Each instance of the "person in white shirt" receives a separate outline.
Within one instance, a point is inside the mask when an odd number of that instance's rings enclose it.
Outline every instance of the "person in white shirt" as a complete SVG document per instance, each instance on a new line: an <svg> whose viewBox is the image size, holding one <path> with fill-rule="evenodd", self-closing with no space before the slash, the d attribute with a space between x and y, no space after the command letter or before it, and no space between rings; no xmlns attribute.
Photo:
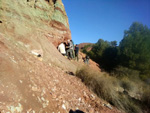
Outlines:
<svg viewBox="0 0 150 113"><path fill-rule="evenodd" d="M61 54L65 56L66 55L65 44L62 42L58 47L58 52L59 50Z"/></svg>

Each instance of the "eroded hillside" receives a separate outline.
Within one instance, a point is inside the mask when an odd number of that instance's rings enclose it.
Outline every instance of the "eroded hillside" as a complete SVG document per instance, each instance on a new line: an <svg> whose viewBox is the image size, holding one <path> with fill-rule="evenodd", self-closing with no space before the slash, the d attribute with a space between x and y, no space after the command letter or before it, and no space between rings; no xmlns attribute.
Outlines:
<svg viewBox="0 0 150 113"><path fill-rule="evenodd" d="M107 112L120 112L114 108L112 109L103 106L104 102L97 98L97 96L87 89L85 85L77 78L68 74L69 71L74 73L79 66L84 65L81 60L80 62L70 61L64 57L58 52L56 47L59 42L71 39L71 33L69 28L68 19L63 5L61 0L0 0L0 112L5 113L56 113L68 113L70 109L78 109L82 110L86 112L94 113ZM95 66L94 62L91 61Z"/></svg>

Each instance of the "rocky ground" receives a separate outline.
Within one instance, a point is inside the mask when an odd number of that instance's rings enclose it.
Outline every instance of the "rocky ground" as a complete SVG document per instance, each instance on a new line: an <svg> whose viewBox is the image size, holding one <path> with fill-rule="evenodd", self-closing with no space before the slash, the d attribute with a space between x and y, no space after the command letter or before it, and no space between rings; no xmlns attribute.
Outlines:
<svg viewBox="0 0 150 113"><path fill-rule="evenodd" d="M70 109L74 110L79 109L85 112L90 113L99 113L104 112L108 113L112 112L113 113L120 112L114 108L112 108L112 109L107 106L104 105L108 104L102 100L101 100L86 87L81 81L81 80L72 75L66 73L66 71L60 68L50 65L52 64L46 65L39 61L36 64L30 64L35 66L34 67L30 69L28 73L20 75L19 77L16 77L12 75L11 80L12 78L11 83L7 82L3 82L6 80L1 80L2 85L1 83L0 88L1 86L0 98L1 102L0 103L0 108L2 113L10 112L14 113L19 112L28 112L30 113L35 112L60 113L68 113ZM30 59L33 60L35 59Z"/></svg>

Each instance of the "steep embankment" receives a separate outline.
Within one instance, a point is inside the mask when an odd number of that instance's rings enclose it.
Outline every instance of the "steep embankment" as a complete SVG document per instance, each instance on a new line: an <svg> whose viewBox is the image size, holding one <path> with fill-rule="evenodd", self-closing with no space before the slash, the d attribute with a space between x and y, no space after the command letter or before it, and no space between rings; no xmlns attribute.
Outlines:
<svg viewBox="0 0 150 113"><path fill-rule="evenodd" d="M0 112L4 113L8 112L15 113L46 113L59 112L63 113L67 112L71 109L80 109L86 112L94 113L95 112L118 112L114 107L112 110L102 105L105 103L99 99L83 85L81 81L77 78L68 74L70 72L75 72L78 66L83 65L82 60L78 63L73 61L71 62L60 54L57 50L56 47L59 42L69 39L71 39L71 34L69 28L68 21L63 4L62 4L61 0L8 0L0 0Z"/></svg>

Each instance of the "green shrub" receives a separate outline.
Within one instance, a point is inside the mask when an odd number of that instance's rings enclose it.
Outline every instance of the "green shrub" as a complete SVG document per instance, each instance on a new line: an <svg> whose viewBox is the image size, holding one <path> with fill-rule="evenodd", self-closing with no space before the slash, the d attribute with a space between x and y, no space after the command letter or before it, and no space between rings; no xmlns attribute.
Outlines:
<svg viewBox="0 0 150 113"><path fill-rule="evenodd" d="M141 80L145 81L145 83L150 84L150 74L141 74L140 76Z"/></svg>

